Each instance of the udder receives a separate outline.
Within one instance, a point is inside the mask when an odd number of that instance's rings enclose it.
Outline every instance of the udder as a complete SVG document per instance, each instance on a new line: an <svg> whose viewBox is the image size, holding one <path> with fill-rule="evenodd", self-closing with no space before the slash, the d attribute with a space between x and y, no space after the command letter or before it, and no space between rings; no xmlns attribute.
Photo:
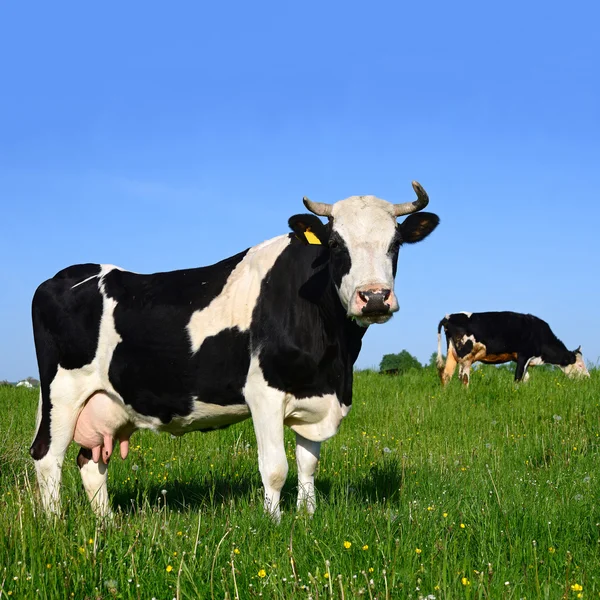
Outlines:
<svg viewBox="0 0 600 600"><path fill-rule="evenodd" d="M96 392L86 403L78 418L73 439L79 445L92 451L92 460L97 463L101 460L107 464L113 451L115 439L119 442L121 458L126 459L129 449L129 438L135 430L135 426L130 422L127 414L122 405L105 394Z"/></svg>

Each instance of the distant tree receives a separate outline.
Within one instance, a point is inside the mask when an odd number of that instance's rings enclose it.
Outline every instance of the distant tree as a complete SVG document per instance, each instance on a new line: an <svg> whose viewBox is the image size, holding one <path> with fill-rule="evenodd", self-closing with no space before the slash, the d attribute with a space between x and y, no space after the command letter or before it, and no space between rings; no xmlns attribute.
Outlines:
<svg viewBox="0 0 600 600"><path fill-rule="evenodd" d="M408 351L404 350L397 354L387 354L383 356L380 365L380 372L391 372L401 374L406 372L411 369L420 369L423 367L416 357L412 356Z"/></svg>

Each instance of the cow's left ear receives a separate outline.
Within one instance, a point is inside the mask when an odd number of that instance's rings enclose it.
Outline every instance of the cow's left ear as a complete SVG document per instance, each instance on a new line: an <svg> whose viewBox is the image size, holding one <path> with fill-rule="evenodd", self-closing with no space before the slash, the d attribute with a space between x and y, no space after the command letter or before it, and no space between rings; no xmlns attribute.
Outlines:
<svg viewBox="0 0 600 600"><path fill-rule="evenodd" d="M328 239L327 228L317 216L309 214L298 214L291 217L288 221L288 225L300 240L306 244L320 244L325 245Z"/></svg>
<svg viewBox="0 0 600 600"><path fill-rule="evenodd" d="M439 217L435 214L426 212L418 212L410 215L398 226L400 230L402 243L410 244L421 241L425 238L436 228L440 221Z"/></svg>

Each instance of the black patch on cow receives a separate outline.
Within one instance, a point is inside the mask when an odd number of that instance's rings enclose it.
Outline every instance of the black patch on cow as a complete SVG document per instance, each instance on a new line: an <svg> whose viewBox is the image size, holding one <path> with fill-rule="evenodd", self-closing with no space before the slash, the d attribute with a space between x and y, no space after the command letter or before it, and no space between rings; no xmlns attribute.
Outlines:
<svg viewBox="0 0 600 600"><path fill-rule="evenodd" d="M457 354L460 358L464 358L472 352L474 345L472 339L467 339L463 344L462 340L462 336L458 338L453 338L454 344Z"/></svg>
<svg viewBox="0 0 600 600"><path fill-rule="evenodd" d="M226 329L206 339L196 353L192 355L187 327L193 313L207 307L213 299L221 293L230 274L246 253L246 251L210 267L150 275L139 275L114 270L105 277L106 292L118 302L114 312L115 327L122 339L114 351L109 371L109 380L124 401L140 414L157 417L166 425L176 416L187 416L191 411L194 396L201 401L223 406L244 403L242 392L249 363L249 334L234 328Z"/></svg>
<svg viewBox="0 0 600 600"><path fill-rule="evenodd" d="M91 449L81 447L77 456L76 461L77 465L80 470L92 459L92 453Z"/></svg>
<svg viewBox="0 0 600 600"><path fill-rule="evenodd" d="M99 275L101 271L101 265L90 263L73 265L63 269L54 275L53 279L72 279L80 282L95 275Z"/></svg>
<svg viewBox="0 0 600 600"><path fill-rule="evenodd" d="M34 337L40 376L40 388L42 407L40 426L30 449L30 454L37 461L46 455L50 446L50 415L51 409L50 386L57 372L59 364L63 369L76 369L92 362L98 343L99 328L102 311L102 300L95 277L100 271L99 265L74 265L61 271L53 278L41 284L36 291L32 303L32 316ZM91 277L90 281L81 282Z"/></svg>
<svg viewBox="0 0 600 600"><path fill-rule="evenodd" d="M438 225L440 220L436 214L427 212L420 212L409 215L399 226L402 243L411 244L424 240Z"/></svg>
<svg viewBox="0 0 600 600"><path fill-rule="evenodd" d="M167 313L174 311L181 312L189 309L189 313L206 308L214 298L220 294L230 274L248 252L244 251L210 266L198 268L144 275L114 269L103 278L105 291L108 297L115 299L120 305L116 308L142 312L155 311L155 317L164 308Z"/></svg>
<svg viewBox="0 0 600 600"><path fill-rule="evenodd" d="M253 313L251 329L253 345L258 345L260 366L269 385L300 398L336 393L343 404L350 405L352 392L352 367L358 355L365 330L349 320L332 283L329 269L336 268L328 262L335 251L321 246L304 246L292 244L279 256L269 274L263 281L258 303Z"/></svg>
<svg viewBox="0 0 600 600"><path fill-rule="evenodd" d="M329 236L328 245L330 252L329 259L330 265L329 270L332 279L338 289L340 288L342 279L346 274L350 272L351 266L351 257L346 243L340 235L334 229Z"/></svg>
<svg viewBox="0 0 600 600"><path fill-rule="evenodd" d="M309 244L304 233L308 231L312 233L318 238L322 245L327 244L329 234L327 226L317 217L311 214L298 214L292 216L288 221L288 225L296 235L298 239L305 244Z"/></svg>
<svg viewBox="0 0 600 600"><path fill-rule="evenodd" d="M396 224L395 234L387 250L387 254L391 261L392 265L392 270L394 279L396 276L399 251L402 241L401 229L400 224Z"/></svg>
<svg viewBox="0 0 600 600"><path fill-rule="evenodd" d="M249 333L233 328L223 330L216 335L207 338L196 354L191 354L189 338L185 326L189 318L185 322L176 324L170 318L171 329L146 316L146 321L157 328L151 337L156 342L160 340L166 342L161 347L154 343L150 348L144 343L149 341L138 334L132 337L126 329L122 332L123 339L114 352L109 373L111 383L127 404L140 414L157 417L165 424L170 422L175 416L187 416L192 411L194 397L200 401L223 406L245 403L242 391L245 384L249 363Z"/></svg>

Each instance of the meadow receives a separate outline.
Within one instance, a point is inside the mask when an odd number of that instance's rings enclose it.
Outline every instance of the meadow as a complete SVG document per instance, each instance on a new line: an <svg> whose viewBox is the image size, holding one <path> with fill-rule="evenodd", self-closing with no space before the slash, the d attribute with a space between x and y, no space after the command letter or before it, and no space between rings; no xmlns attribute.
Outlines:
<svg viewBox="0 0 600 600"><path fill-rule="evenodd" d="M285 434L290 470L284 491L282 524L275 525L263 513L254 434L250 420L219 432L189 434L180 438L143 432L133 435L131 454L125 462L115 455L110 464L109 489L115 516L109 523L96 520L84 495L72 446L63 471L63 515L56 520L44 517L36 500L34 466L27 452L33 435L37 391L0 387L0 598L154 599L191 598L440 598L588 598L600 596L600 488L598 475L600 439L600 370L592 370L588 381L570 381L561 373L532 369L530 382L516 386L509 371L487 367L474 372L467 391L455 380L443 390L433 368L393 377L369 372L356 373L353 409L334 438L323 444L317 479L318 505L313 519L295 510L296 481L293 434Z"/></svg>

